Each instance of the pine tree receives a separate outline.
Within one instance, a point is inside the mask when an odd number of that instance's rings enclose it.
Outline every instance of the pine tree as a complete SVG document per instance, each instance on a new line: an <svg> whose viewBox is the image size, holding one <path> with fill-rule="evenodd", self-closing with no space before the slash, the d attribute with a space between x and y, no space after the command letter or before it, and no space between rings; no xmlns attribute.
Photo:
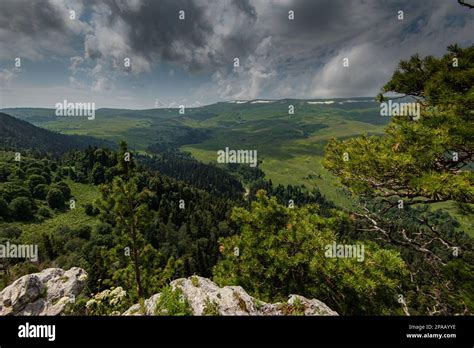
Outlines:
<svg viewBox="0 0 474 348"><path fill-rule="evenodd" d="M231 219L241 227L241 234L218 240L223 247L223 255L214 270L214 280L223 285L240 285L255 297L267 301L281 301L291 294L297 294L322 300L331 307L344 314L365 314L398 313L399 307L396 302L396 293L406 274L405 265L398 252L382 249L373 243L364 241L365 250L363 263L353 258L332 258L325 255L327 246L337 241L336 232L340 225L348 220L341 212L329 218L321 217L318 213L318 207L314 205L292 208L278 204L275 198L267 198L264 191L259 191L250 211L240 208L234 208Z"/></svg>
<svg viewBox="0 0 474 348"><path fill-rule="evenodd" d="M334 173L340 176L343 183L355 194L369 197L398 198L403 200L405 204L437 202L451 200L467 203L474 203L474 173L469 168L474 159L474 46L463 49L455 45L448 47L448 53L441 58L412 56L408 61L402 61L389 82L384 86L383 91L397 94L419 104L421 111L419 117L393 116L384 136L362 136L343 141L332 139L326 147L325 166ZM385 102L387 98L381 93L379 100Z"/></svg>

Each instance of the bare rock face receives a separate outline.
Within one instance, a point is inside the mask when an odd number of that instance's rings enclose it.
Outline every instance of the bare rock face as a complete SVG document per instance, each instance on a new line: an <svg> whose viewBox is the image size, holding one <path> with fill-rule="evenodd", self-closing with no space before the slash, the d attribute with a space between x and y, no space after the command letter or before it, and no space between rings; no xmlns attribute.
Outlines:
<svg viewBox="0 0 474 348"><path fill-rule="evenodd" d="M246 293L242 287L238 286L229 286L219 287L209 279L197 276L191 276L193 277L177 279L170 283L171 287L175 290L180 289L190 306L194 315L224 315L251 316L311 315L325 316L326 315L338 315L338 313L332 310L322 302L316 299L306 299L305 297L291 294L287 303L266 303L258 300ZM156 307L161 294L156 294L145 301L145 305L142 311L137 303L126 311L123 315L154 315Z"/></svg>
<svg viewBox="0 0 474 348"><path fill-rule="evenodd" d="M74 267L67 271L57 268L48 268L39 273L29 274L18 279L0 292L0 315L24 315L28 316L45 315L53 316L61 314L68 303L72 303L86 285L87 273L81 268Z"/></svg>

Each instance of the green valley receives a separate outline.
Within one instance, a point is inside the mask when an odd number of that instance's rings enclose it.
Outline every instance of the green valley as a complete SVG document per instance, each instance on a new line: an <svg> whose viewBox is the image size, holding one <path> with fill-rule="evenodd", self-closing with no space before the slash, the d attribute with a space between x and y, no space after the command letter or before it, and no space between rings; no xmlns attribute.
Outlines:
<svg viewBox="0 0 474 348"><path fill-rule="evenodd" d="M325 144L332 137L343 139L349 137L362 134L382 134L384 126L388 120L379 116L379 107L376 102L367 98L323 100L280 100L264 101L260 100L218 103L198 108L185 109L185 115L180 114L178 109L129 110L107 109L98 109L96 119L56 117L53 109L4 109L5 112L47 129L66 134L87 135L116 142L125 139L133 149L143 152L150 151L149 147L157 143L166 143L190 153L197 159L206 163L216 163L217 151L225 148L257 150L260 167L275 184L292 185L305 185L309 190L316 186L331 200L346 207L351 204L350 200L337 186L337 179L323 168L321 163ZM289 114L288 109L290 105L294 105L294 114Z"/></svg>

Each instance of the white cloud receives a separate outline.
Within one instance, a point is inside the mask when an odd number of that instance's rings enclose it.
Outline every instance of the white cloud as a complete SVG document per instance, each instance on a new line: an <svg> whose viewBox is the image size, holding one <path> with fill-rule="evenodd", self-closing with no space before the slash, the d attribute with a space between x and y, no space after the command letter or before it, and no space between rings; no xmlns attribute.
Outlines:
<svg viewBox="0 0 474 348"><path fill-rule="evenodd" d="M225 99L253 99L257 98L270 82L278 76L276 69L276 63L271 56L274 49L272 42L272 38L269 36L264 38L256 48L253 54L250 55L239 63L239 67L235 67L229 71L225 69L218 70L213 76L213 80L217 83L218 89L221 97Z"/></svg>
<svg viewBox="0 0 474 348"><path fill-rule="evenodd" d="M338 97L363 96L375 95L381 87L381 81L388 81L396 63L388 54L380 50L374 45L367 43L341 51L326 63L314 76L309 96L317 98ZM346 57L350 66L345 67L343 63Z"/></svg>
<svg viewBox="0 0 474 348"><path fill-rule="evenodd" d="M2 87L8 86L11 80L15 77L15 73L12 71L8 69L3 69L1 70L0 71L0 86L4 86Z"/></svg>
<svg viewBox="0 0 474 348"><path fill-rule="evenodd" d="M103 77L99 77L94 83L92 87L92 91L95 92L103 92L108 90L111 89L111 84L109 80L107 78Z"/></svg>

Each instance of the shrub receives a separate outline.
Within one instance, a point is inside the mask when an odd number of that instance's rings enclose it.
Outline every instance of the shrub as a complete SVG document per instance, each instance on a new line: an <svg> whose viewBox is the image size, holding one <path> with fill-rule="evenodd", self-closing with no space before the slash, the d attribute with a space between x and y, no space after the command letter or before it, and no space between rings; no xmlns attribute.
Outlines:
<svg viewBox="0 0 474 348"><path fill-rule="evenodd" d="M104 183L105 181L105 167L103 166L99 163L95 163L95 164L92 171L92 179L93 183L97 185L97 184Z"/></svg>
<svg viewBox="0 0 474 348"><path fill-rule="evenodd" d="M42 206L43 207L40 207L37 213L39 216L45 219L48 218L50 218L52 215L51 211L46 207Z"/></svg>
<svg viewBox="0 0 474 348"><path fill-rule="evenodd" d="M46 199L49 206L54 209L58 209L64 207L64 197L62 191L56 188L51 188L48 193Z"/></svg>
<svg viewBox="0 0 474 348"><path fill-rule="evenodd" d="M28 220L32 218L33 217L33 213L32 211L33 207L30 200L28 198L24 197L17 197L12 200L9 205L9 210L11 211L11 215L14 219L21 220Z"/></svg>
<svg viewBox="0 0 474 348"><path fill-rule="evenodd" d="M69 316L83 316L87 315L87 310L86 305L89 299L83 295L79 295L79 297L77 297L73 303L68 303L63 311L64 315Z"/></svg>
<svg viewBox="0 0 474 348"><path fill-rule="evenodd" d="M86 215L91 216L95 215L94 214L94 208L92 204L90 203L86 203L84 208Z"/></svg>
<svg viewBox="0 0 474 348"><path fill-rule="evenodd" d="M219 310L219 305L217 302L213 301L212 301L207 297L205 301L205 303L202 314L205 316L218 316L220 315Z"/></svg>
<svg viewBox="0 0 474 348"><path fill-rule="evenodd" d="M27 183L30 190L31 191L38 185L42 184L46 184L46 181L44 177L40 175L36 174L29 175Z"/></svg>
<svg viewBox="0 0 474 348"><path fill-rule="evenodd" d="M200 286L198 277L194 276L192 276L191 279L191 281L194 287L198 287Z"/></svg>
<svg viewBox="0 0 474 348"><path fill-rule="evenodd" d="M80 171L77 171L76 176L76 182L85 183L87 183L87 176L84 172Z"/></svg>
<svg viewBox="0 0 474 348"><path fill-rule="evenodd" d="M52 180L54 183L58 183L62 181L62 179L63 179L61 175L57 174L52 178Z"/></svg>
<svg viewBox="0 0 474 348"><path fill-rule="evenodd" d="M284 315L293 316L301 316L305 315L305 306L298 297L291 304L289 303L281 303L279 307L282 312Z"/></svg>
<svg viewBox="0 0 474 348"><path fill-rule="evenodd" d="M8 181L23 180L26 178L25 173L22 169L16 168L8 177Z"/></svg>
<svg viewBox="0 0 474 348"><path fill-rule="evenodd" d="M7 202L11 202L14 198L18 197L22 197L31 198L31 194L30 191L21 185L16 183L10 182L5 182L0 189L0 194Z"/></svg>
<svg viewBox="0 0 474 348"><path fill-rule="evenodd" d="M59 181L61 182L57 182L53 187L60 189L63 195L64 199L71 197L71 191L68 185L63 181Z"/></svg>
<svg viewBox="0 0 474 348"><path fill-rule="evenodd" d="M21 229L20 229L17 227L12 226L8 226L8 227L0 229L0 238L5 238L11 241L19 237L22 233Z"/></svg>
<svg viewBox="0 0 474 348"><path fill-rule="evenodd" d="M81 226L76 229L78 230L75 230L75 234L78 235L76 236L82 239L89 240L91 236L91 227L86 225L87 226Z"/></svg>
<svg viewBox="0 0 474 348"><path fill-rule="evenodd" d="M87 314L92 315L98 315L102 316L111 315L121 315L127 305L126 301L126 297L127 293L120 287L105 290L97 294L91 299L86 303Z"/></svg>
<svg viewBox="0 0 474 348"><path fill-rule="evenodd" d="M73 168L70 168L69 173L70 180L71 179L75 181L77 178L77 176Z"/></svg>
<svg viewBox="0 0 474 348"><path fill-rule="evenodd" d="M46 182L48 185L51 184L51 176L49 172L43 171L41 174L46 181Z"/></svg>
<svg viewBox="0 0 474 348"><path fill-rule="evenodd" d="M70 168L68 167L61 167L60 170L61 175L64 176L69 176L69 174Z"/></svg>
<svg viewBox="0 0 474 348"><path fill-rule="evenodd" d="M37 167L30 167L32 168L28 168L25 172L26 176L29 177L33 175L40 175L42 171L41 168Z"/></svg>
<svg viewBox="0 0 474 348"><path fill-rule="evenodd" d="M49 188L46 184L40 184L34 187L32 192L34 197L38 199L43 200L46 198Z"/></svg>
<svg viewBox="0 0 474 348"><path fill-rule="evenodd" d="M188 302L181 289L173 290L171 286L168 285L163 288L162 292L157 304L155 311L155 315L168 316L184 316L193 315L192 310Z"/></svg>
<svg viewBox="0 0 474 348"><path fill-rule="evenodd" d="M4 182L7 181L8 176L12 173L12 167L9 165L5 163L1 163L3 164L0 164L0 182Z"/></svg>
<svg viewBox="0 0 474 348"><path fill-rule="evenodd" d="M4 197L0 197L0 217L7 218L9 214L8 204L5 199L2 198Z"/></svg>

